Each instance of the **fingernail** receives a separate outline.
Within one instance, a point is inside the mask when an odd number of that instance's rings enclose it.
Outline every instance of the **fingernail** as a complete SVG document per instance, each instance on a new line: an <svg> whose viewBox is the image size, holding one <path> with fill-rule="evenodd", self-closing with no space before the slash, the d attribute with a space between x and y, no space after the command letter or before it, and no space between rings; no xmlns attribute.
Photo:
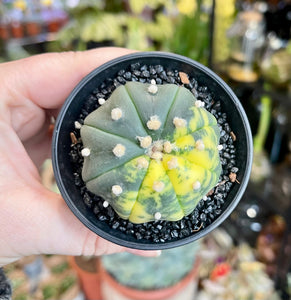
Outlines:
<svg viewBox="0 0 291 300"><path fill-rule="evenodd" d="M160 256L162 251L160 250L155 250L151 251L153 250L148 251L140 250L131 249L127 249L126 251L133 254L146 257L158 257Z"/></svg>

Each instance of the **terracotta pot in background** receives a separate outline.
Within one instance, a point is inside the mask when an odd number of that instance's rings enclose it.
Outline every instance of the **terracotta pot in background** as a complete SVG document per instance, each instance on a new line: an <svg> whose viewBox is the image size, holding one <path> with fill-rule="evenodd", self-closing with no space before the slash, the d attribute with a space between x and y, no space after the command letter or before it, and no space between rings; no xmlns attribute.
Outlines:
<svg viewBox="0 0 291 300"><path fill-rule="evenodd" d="M49 21L47 25L48 31L51 32L58 32L61 27L61 23L60 20L56 19L53 19Z"/></svg>
<svg viewBox="0 0 291 300"><path fill-rule="evenodd" d="M30 21L32 22L27 22L26 25L26 31L29 37L30 36L35 36L41 33L41 24L40 24L36 22Z"/></svg>
<svg viewBox="0 0 291 300"><path fill-rule="evenodd" d="M68 259L70 266L76 271L80 284L82 290L87 300L102 300L101 292L100 263L98 256L93 258L88 259L84 259L84 257L80 256L69 256Z"/></svg>
<svg viewBox="0 0 291 300"><path fill-rule="evenodd" d="M22 23L20 22L18 22L14 21L16 22L11 22L11 29L12 37L17 38L23 38L24 36L24 28Z"/></svg>
<svg viewBox="0 0 291 300"><path fill-rule="evenodd" d="M0 39L5 40L9 39L10 35L8 25L4 23L1 23L0 26Z"/></svg>
<svg viewBox="0 0 291 300"><path fill-rule="evenodd" d="M100 263L101 285L101 294L103 300L144 300L148 299L153 300L177 300L181 299L186 300L193 300L195 296L197 287L198 280L198 274L200 263L200 259L197 258L192 270L180 281L172 286L161 289L153 290L140 290L132 288L126 286L121 284L112 277L104 268Z"/></svg>

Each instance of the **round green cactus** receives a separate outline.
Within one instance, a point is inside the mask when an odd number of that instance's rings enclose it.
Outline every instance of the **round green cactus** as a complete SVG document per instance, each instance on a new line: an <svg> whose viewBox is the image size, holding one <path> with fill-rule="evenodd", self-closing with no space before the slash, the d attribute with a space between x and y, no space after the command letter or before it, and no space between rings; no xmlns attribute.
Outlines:
<svg viewBox="0 0 291 300"><path fill-rule="evenodd" d="M82 151L84 158L82 177L88 189L93 193L100 196L106 201L104 205L110 204L120 217L135 223L142 223L160 219L171 221L176 221L191 213L195 208L201 198L217 184L221 171L221 167L218 149L219 131L215 117L203 108L202 102L196 99L190 91L183 87L172 84L159 85L129 82L116 89L104 104L87 116L81 129L81 136L84 147Z"/></svg>

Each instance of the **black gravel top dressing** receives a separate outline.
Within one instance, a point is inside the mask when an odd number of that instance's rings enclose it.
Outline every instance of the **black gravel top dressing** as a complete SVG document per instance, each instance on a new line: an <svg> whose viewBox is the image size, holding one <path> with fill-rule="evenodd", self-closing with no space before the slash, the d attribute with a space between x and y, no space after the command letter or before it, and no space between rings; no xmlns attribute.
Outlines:
<svg viewBox="0 0 291 300"><path fill-rule="evenodd" d="M155 243L162 243L186 237L197 231L208 226L222 213L225 199L234 184L239 184L235 176L239 171L236 165L236 152L235 143L236 137L227 120L227 115L221 109L221 103L215 99L215 95L211 94L206 86L199 85L199 79L190 77L185 81L181 73L184 70L169 70L160 65L149 66L136 63L131 65L128 69L119 71L115 78L109 78L92 92L88 97L84 104L77 121L82 124L87 115L100 106L98 99L102 98L106 100L118 86L124 84L128 81L138 81L144 83L150 83L153 78L157 84L165 84L170 83L184 86L190 90L197 99L203 101L206 109L216 117L220 131L220 144L222 149L219 151L222 167L222 172L217 186L208 193L198 204L192 213L179 221L165 221L161 220L142 224L134 224L126 220L121 219L115 212L110 205L107 207L103 207L103 203L105 199L95 195L88 191L81 177L83 162L81 151L83 147L78 128L71 132L72 146L69 154L71 159L74 172L75 184L78 188L86 206L93 211L99 221L106 222L112 229L117 230L132 236L138 240L145 239Z"/></svg>

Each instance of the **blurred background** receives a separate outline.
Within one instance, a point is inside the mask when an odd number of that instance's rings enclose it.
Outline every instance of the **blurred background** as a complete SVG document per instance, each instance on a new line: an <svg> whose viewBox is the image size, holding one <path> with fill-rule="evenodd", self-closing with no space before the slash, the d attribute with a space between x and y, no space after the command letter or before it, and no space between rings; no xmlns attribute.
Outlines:
<svg viewBox="0 0 291 300"><path fill-rule="evenodd" d="M194 273L183 266L190 263L183 260L183 253L169 253L174 261L181 262L181 278L174 278L175 271L167 270L170 263L167 252L161 255L161 261L148 270L148 260L143 269L143 279L148 278L147 287L129 282L121 282L125 286L131 286L140 291L158 289L173 286L188 274L192 274L191 280L179 291L171 292L175 296L131 295L121 292L104 274L107 270L118 283L118 277L110 267L112 263L117 273L126 278L144 262L136 262L126 270L118 268L131 263L133 258L114 256L111 261L98 257L33 256L25 258L16 263L6 266L5 270L13 285L13 299L169 299L290 299L291 291L291 93L291 0L250 1L236 0L38 0L1 0L0 5L0 62L6 62L40 53L73 50L82 50L105 46L119 46L146 51L155 50L172 52L189 57L207 66L219 75L232 87L245 109L251 125L254 141L254 160L250 183L244 196L237 208L222 226L189 250L193 254L190 264L194 266ZM50 160L43 165L42 175L44 184L56 190ZM168 277L157 278L157 268L162 268ZM87 284L93 286L93 291L87 291ZM157 286L158 279L163 283Z"/></svg>

